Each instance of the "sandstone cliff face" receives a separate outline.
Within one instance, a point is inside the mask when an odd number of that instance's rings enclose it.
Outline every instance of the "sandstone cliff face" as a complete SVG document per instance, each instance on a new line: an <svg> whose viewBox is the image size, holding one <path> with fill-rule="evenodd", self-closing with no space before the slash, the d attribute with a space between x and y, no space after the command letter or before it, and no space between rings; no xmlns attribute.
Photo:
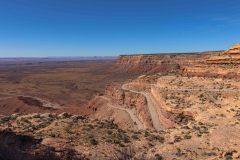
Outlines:
<svg viewBox="0 0 240 160"><path fill-rule="evenodd" d="M210 71L207 69L212 67L210 66L218 67L218 69L222 65L240 64L240 55L234 55L228 56L230 55L225 55L220 51L215 52L207 52L190 54L168 54L160 55L162 54L142 55L128 55L120 56L117 61L115 68L118 72L124 72L142 74L146 74L159 73L163 74L170 73L182 73L186 74L190 76L193 75L193 76L203 74L210 75L206 72ZM214 76L219 74L217 72Z"/></svg>
<svg viewBox="0 0 240 160"><path fill-rule="evenodd" d="M120 56L117 61L116 68L117 70L121 72L140 73L152 73L165 72L163 73L172 72L176 72L179 68L179 64L171 60L174 59L175 55L130 55L128 56Z"/></svg>
<svg viewBox="0 0 240 160"><path fill-rule="evenodd" d="M228 50L224 52L220 52L216 54L211 54L207 57L199 59L199 62L189 65L181 66L183 74L185 75L192 76L220 77L233 78L239 78L240 76L240 44L237 44L232 47Z"/></svg>
<svg viewBox="0 0 240 160"><path fill-rule="evenodd" d="M206 62L209 64L223 64L227 65L234 64L240 64L240 44L239 44L232 46L230 49L218 55L214 55L207 59Z"/></svg>
<svg viewBox="0 0 240 160"><path fill-rule="evenodd" d="M238 44L237 44L233 46L228 50L224 53L227 54L240 54L240 43Z"/></svg>
<svg viewBox="0 0 240 160"><path fill-rule="evenodd" d="M188 54L163 54L135 55L123 55L118 58L117 62L115 67L117 71L122 72L134 73L141 74L146 74L159 73L163 74L172 72L175 73L179 73L188 76L226 77L227 78L236 78L240 77L240 44L232 46L229 50L225 51L204 52L200 53Z"/></svg>
<svg viewBox="0 0 240 160"><path fill-rule="evenodd" d="M196 65L194 66L188 66L184 67L183 71L183 75L188 76L208 77L212 77L229 78L234 78L238 79L240 75L240 68L237 66L225 66L219 67L215 65L211 66L207 65Z"/></svg>
<svg viewBox="0 0 240 160"><path fill-rule="evenodd" d="M146 99L143 95L136 93L126 91L121 89L121 85L117 84L111 84L107 86L105 91L105 95L111 98L113 102L117 103L119 105L124 106L131 109L133 108L136 109L137 115L140 121L143 123L145 129L146 128L152 128L152 124L151 119L146 107L147 103Z"/></svg>

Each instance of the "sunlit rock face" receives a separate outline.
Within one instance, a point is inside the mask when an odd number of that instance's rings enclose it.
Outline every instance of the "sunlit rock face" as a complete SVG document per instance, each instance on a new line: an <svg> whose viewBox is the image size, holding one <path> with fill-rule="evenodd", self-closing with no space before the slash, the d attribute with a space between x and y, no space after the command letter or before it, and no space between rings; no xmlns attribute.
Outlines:
<svg viewBox="0 0 240 160"><path fill-rule="evenodd" d="M233 46L228 50L224 53L227 54L240 54L240 43L237 44Z"/></svg>
<svg viewBox="0 0 240 160"><path fill-rule="evenodd" d="M178 71L180 67L178 63L176 62L176 58L179 58L175 55L168 55L154 54L151 54L147 55L120 55L117 61L116 66L117 71L121 72L136 73L154 73L163 72L165 73L170 72L174 72Z"/></svg>

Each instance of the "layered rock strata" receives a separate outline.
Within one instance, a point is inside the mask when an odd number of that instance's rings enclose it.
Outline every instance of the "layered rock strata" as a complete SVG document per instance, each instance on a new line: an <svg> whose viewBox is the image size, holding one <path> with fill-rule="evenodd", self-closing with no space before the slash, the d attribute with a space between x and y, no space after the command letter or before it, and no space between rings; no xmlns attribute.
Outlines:
<svg viewBox="0 0 240 160"><path fill-rule="evenodd" d="M152 128L152 121L148 112L146 99L143 95L136 93L135 93L128 91L122 89L120 84L111 84L106 87L105 94L106 96L111 98L113 103L117 103L115 104L128 108L137 110L136 111L137 115L139 119L143 124L145 128Z"/></svg>

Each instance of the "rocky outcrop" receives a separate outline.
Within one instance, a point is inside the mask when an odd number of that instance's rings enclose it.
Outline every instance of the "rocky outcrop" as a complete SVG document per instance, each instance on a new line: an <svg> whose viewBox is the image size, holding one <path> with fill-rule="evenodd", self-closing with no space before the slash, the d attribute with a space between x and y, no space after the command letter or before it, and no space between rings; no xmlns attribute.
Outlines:
<svg viewBox="0 0 240 160"><path fill-rule="evenodd" d="M199 60L189 65L182 65L181 68L183 74L189 76L193 76L212 77L216 77L235 78L239 78L240 74L240 66L239 68L240 62L240 46L239 44L232 47L228 50L224 52L220 52L215 54L211 54L207 57L203 58L199 58Z"/></svg>
<svg viewBox="0 0 240 160"><path fill-rule="evenodd" d="M239 66L240 62L240 44L239 44L232 46L230 49L218 55L214 55L212 56L208 59L205 61L209 64L214 64L227 65L238 64Z"/></svg>
<svg viewBox="0 0 240 160"><path fill-rule="evenodd" d="M136 93L131 92L121 89L121 85L119 84L111 84L107 86L105 91L105 95L111 98L113 102L117 103L119 105L124 106L131 109L134 108L136 111L139 119L143 124L145 129L146 128L152 128L152 124L150 116L146 106L147 104L146 98L143 95Z"/></svg>
<svg viewBox="0 0 240 160"><path fill-rule="evenodd" d="M188 76L192 76L207 77L211 77L228 78L239 78L240 74L240 68L237 66L230 67L232 66L232 65L228 67L226 66L218 67L218 66L200 65L197 65L193 66L188 66L184 67L183 71L183 75ZM223 68L226 67L228 68Z"/></svg>
<svg viewBox="0 0 240 160"><path fill-rule="evenodd" d="M240 43L238 44L237 44L233 46L228 50L224 53L226 54L232 55L236 54L240 54Z"/></svg>

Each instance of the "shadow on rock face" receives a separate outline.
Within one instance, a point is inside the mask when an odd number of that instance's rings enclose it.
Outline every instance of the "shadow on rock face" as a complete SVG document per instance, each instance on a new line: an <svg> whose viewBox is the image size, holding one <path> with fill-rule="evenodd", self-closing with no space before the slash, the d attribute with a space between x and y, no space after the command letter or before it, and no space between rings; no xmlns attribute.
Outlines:
<svg viewBox="0 0 240 160"><path fill-rule="evenodd" d="M42 139L36 139L30 136L22 135L18 135L15 133L11 131L3 130L5 131L0 131L0 160L58 160L67 159L69 158L74 160L77 159L86 159L84 158L77 158L74 151L67 149L65 149L63 154L57 155L56 156L55 150L54 148L46 146L41 144ZM67 157L64 156L69 156Z"/></svg>

